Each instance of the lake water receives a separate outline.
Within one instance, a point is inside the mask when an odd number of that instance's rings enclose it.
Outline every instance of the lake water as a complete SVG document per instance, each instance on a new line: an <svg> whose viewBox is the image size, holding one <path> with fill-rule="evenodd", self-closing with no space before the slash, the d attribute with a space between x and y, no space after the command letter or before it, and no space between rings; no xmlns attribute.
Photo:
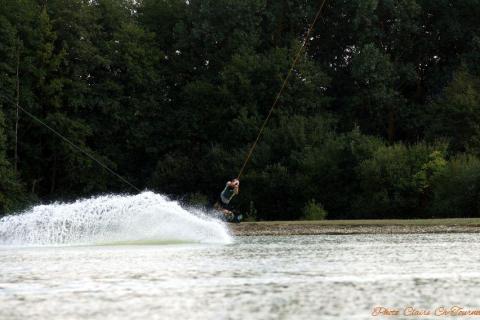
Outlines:
<svg viewBox="0 0 480 320"><path fill-rule="evenodd" d="M76 245L30 246L0 245L0 319L375 319L386 318L372 315L374 308L380 306L399 309L402 314L408 305L420 310L434 310L440 307L450 308L456 306L468 309L480 309L480 243L478 234L406 234L400 235L339 235L268 237L238 237L223 243L200 243L162 244L158 243L109 245ZM431 315L419 318L424 319L446 318ZM404 316L389 316L394 319L413 318Z"/></svg>

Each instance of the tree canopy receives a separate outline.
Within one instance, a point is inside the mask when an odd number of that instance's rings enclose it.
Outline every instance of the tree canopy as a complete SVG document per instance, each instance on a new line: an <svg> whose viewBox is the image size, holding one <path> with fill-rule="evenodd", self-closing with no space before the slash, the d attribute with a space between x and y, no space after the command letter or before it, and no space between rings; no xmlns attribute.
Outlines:
<svg viewBox="0 0 480 320"><path fill-rule="evenodd" d="M319 5L318 1L278 0L48 0L0 0L0 216L40 201L65 200L108 192L133 192L126 185L21 112L17 122L16 98L21 106L141 188L152 189L191 204L214 202L226 180L235 176L274 99ZM351 218L480 216L480 51L480 5L475 0L375 0L353 1L328 0L304 52L241 180L241 195L233 200L236 208L258 219L296 219L304 217Z"/></svg>

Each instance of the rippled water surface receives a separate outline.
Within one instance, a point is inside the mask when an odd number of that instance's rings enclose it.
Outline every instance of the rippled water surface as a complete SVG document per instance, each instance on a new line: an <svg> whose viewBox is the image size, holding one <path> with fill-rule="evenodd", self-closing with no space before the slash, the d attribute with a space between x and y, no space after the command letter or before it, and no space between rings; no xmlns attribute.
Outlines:
<svg viewBox="0 0 480 320"><path fill-rule="evenodd" d="M168 244L37 247L0 246L0 319L373 319L372 311L375 306L403 308L410 305L420 308L457 305L478 309L480 305L480 253L479 234L466 234L408 235L338 235L271 237L237 237L232 244Z"/></svg>

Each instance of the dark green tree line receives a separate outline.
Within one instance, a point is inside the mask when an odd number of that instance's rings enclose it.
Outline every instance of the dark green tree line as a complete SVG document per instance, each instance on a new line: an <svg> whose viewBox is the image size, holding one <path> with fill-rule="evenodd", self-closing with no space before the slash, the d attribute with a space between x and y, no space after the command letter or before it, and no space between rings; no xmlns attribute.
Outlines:
<svg viewBox="0 0 480 320"><path fill-rule="evenodd" d="M48 0L0 0L0 214L10 213L32 203L112 192L131 192L127 186L21 112L16 132L16 102L18 93L20 105L140 188L148 188L194 204L214 201L226 180L235 176L268 111L320 2L313 1L227 0ZM295 219L328 213L327 218L438 217L479 216L480 138L480 33L478 1L368 0L357 2L327 0L325 8L274 114L242 178L241 196L234 200L238 209L260 219Z"/></svg>

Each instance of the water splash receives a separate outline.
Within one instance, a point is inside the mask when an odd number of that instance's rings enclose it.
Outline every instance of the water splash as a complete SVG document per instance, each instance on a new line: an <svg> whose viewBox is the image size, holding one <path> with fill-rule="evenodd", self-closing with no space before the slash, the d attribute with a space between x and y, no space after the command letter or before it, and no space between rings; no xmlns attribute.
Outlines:
<svg viewBox="0 0 480 320"><path fill-rule="evenodd" d="M101 196L88 199L84 199L71 203L56 203L48 205L39 205L19 215L8 216L0 219L0 244L7 245L105 244L126 243L198 242L205 243L230 243L232 239L225 224L219 221L208 217L198 212L192 213L183 208L175 201L170 200L166 197L152 192L145 192L133 196L113 195Z"/></svg>

